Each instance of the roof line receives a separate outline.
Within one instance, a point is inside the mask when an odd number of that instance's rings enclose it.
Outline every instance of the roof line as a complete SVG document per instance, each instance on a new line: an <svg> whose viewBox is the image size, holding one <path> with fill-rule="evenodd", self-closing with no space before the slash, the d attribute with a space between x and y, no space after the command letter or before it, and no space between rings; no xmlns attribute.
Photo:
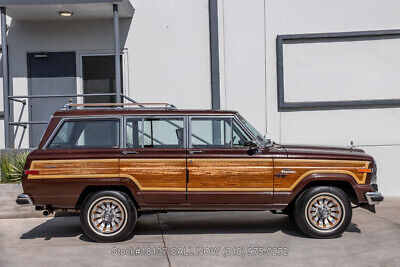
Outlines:
<svg viewBox="0 0 400 267"><path fill-rule="evenodd" d="M62 5L81 4L86 4L107 3L119 3L123 1L121 0L0 0L0 6L6 6L37 5Z"/></svg>

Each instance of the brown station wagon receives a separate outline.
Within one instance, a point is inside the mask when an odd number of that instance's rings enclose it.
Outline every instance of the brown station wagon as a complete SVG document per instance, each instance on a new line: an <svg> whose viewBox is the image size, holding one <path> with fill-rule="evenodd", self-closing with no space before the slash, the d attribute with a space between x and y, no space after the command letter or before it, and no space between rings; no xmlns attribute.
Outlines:
<svg viewBox="0 0 400 267"><path fill-rule="evenodd" d="M45 215L57 210L80 210L81 222L84 232L95 241L108 242L125 240L132 232L138 217L144 213L172 211L248 210L263 210L286 214L293 218L302 232L311 237L322 238L338 236L344 232L352 219L352 204L375 212L375 205L382 201L383 197L377 190L375 160L361 149L351 148L280 145L266 139L237 112L216 110L180 110L169 104L157 103L131 104L69 104L54 114L37 149L29 154L22 179L24 194L18 195L17 204L33 204L37 210L43 210Z"/></svg>

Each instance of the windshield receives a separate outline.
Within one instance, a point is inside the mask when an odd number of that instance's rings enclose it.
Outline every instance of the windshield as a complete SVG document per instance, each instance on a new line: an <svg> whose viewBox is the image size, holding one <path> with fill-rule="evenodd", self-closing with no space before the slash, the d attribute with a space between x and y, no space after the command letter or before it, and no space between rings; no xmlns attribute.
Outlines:
<svg viewBox="0 0 400 267"><path fill-rule="evenodd" d="M268 139L264 138L264 136L255 128L246 120L240 115L238 113L237 115L239 119L245 126L257 139L264 147L270 142Z"/></svg>

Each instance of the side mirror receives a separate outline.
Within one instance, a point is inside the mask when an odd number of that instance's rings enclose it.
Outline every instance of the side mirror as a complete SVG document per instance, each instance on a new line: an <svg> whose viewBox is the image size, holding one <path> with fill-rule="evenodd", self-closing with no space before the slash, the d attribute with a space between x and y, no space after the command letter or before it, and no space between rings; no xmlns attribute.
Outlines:
<svg viewBox="0 0 400 267"><path fill-rule="evenodd" d="M255 141L251 140L247 140L244 142L244 146L250 147L249 148L248 154L249 153L251 155L255 154L258 149L258 145Z"/></svg>

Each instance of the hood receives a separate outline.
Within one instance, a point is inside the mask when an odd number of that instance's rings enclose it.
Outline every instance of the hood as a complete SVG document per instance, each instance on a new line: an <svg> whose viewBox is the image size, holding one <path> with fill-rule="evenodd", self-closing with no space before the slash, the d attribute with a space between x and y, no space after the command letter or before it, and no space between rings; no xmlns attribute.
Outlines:
<svg viewBox="0 0 400 267"><path fill-rule="evenodd" d="M357 148L344 147L326 146L321 146L299 145L294 145L290 144L288 145L281 145L286 151L289 157L297 157L316 158L339 159L364 160L374 160L370 155L366 154L364 150Z"/></svg>

